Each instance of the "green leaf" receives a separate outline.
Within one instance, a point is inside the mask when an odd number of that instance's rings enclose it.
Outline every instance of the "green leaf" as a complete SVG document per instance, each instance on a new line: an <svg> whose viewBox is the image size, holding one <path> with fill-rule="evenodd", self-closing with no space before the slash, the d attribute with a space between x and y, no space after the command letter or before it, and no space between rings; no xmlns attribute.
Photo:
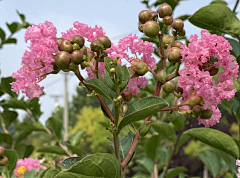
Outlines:
<svg viewBox="0 0 240 178"><path fill-rule="evenodd" d="M187 142L191 137L188 135L182 134L180 137L177 147L178 150L185 142Z"/></svg>
<svg viewBox="0 0 240 178"><path fill-rule="evenodd" d="M18 158L17 152L15 150L11 150L5 149L5 153L4 154L8 159L9 163L8 161L7 167L9 172L10 177L12 176L13 172L14 168L15 169Z"/></svg>
<svg viewBox="0 0 240 178"><path fill-rule="evenodd" d="M115 86L111 78L110 77L110 76L107 70L105 68L104 73L104 80L108 87L114 92L115 92L116 88L115 90Z"/></svg>
<svg viewBox="0 0 240 178"><path fill-rule="evenodd" d="M5 109L2 113L3 122L4 122L6 128L8 128L11 123L12 122L17 119L18 113L16 111L12 111Z"/></svg>
<svg viewBox="0 0 240 178"><path fill-rule="evenodd" d="M167 175L166 178L171 178L175 177L181 173L184 172L188 171L187 170L185 167L181 166L181 167L172 168L167 171ZM163 178L164 173L161 173L159 177L159 178Z"/></svg>
<svg viewBox="0 0 240 178"><path fill-rule="evenodd" d="M57 178L94 178L98 177L113 178L120 178L121 176L121 166L119 162L116 158L116 157L110 154L106 153L98 153L96 154L90 155L85 157L81 160L73 165L70 169L63 171L62 171L54 177Z"/></svg>
<svg viewBox="0 0 240 178"><path fill-rule="evenodd" d="M184 133L184 134L189 135L200 141L204 143L220 150L232 156L236 159L237 159L239 155L238 151L238 147L235 143L232 137L220 131L214 129L206 128L193 128L195 129L191 129L185 132Z"/></svg>
<svg viewBox="0 0 240 178"><path fill-rule="evenodd" d="M120 87L120 93L125 89L128 84L130 77L130 75L127 67L126 66L122 66L123 78L123 82Z"/></svg>
<svg viewBox="0 0 240 178"><path fill-rule="evenodd" d="M68 144L64 144L68 147L69 151L70 149L72 154L77 154L80 158L84 153L85 152L81 149L79 147Z"/></svg>
<svg viewBox="0 0 240 178"><path fill-rule="evenodd" d="M9 171L7 167L8 166L3 166L1 173L2 177L5 178L10 178ZM16 176L12 177L15 178L15 177Z"/></svg>
<svg viewBox="0 0 240 178"><path fill-rule="evenodd" d="M22 14L17 11L17 12L21 19L24 24L26 20L26 19L24 15L25 14Z"/></svg>
<svg viewBox="0 0 240 178"><path fill-rule="evenodd" d="M124 136L119 137L119 149L121 160L123 160L127 154L131 146L132 142L134 138L134 134L131 132L130 132L126 135L122 135ZM114 147L113 139L110 139L112 142L109 144L113 150L115 150Z"/></svg>
<svg viewBox="0 0 240 178"><path fill-rule="evenodd" d="M116 67L116 74L118 81L118 82L122 82L123 78L123 73L122 66L119 64L117 64Z"/></svg>
<svg viewBox="0 0 240 178"><path fill-rule="evenodd" d="M235 38L240 39L240 29L239 27L240 23L238 19L234 13L225 5L221 4L211 4L209 5L204 7L200 9L192 15L189 19L190 22L194 25L204 29L211 30L215 30L220 32L229 34Z"/></svg>
<svg viewBox="0 0 240 178"><path fill-rule="evenodd" d="M191 15L182 15L176 18L174 19L181 19L183 21L188 19Z"/></svg>
<svg viewBox="0 0 240 178"><path fill-rule="evenodd" d="M68 156L69 155L65 152L66 151L61 148L62 147L56 146L45 146L37 150L37 152L50 153L52 153L60 155L64 155Z"/></svg>
<svg viewBox="0 0 240 178"><path fill-rule="evenodd" d="M118 132L120 132L121 129L127 125L140 120L144 119L149 116L156 114L159 111L165 107L169 106L168 105L165 100L162 99L158 97L154 97L150 96L152 97L146 97L139 100L134 103L130 106L126 112L124 117L120 123L118 128Z"/></svg>
<svg viewBox="0 0 240 178"><path fill-rule="evenodd" d="M238 100L234 97L233 100L232 115L236 118L237 118L237 108L238 108L240 104Z"/></svg>
<svg viewBox="0 0 240 178"><path fill-rule="evenodd" d="M68 169L77 162L81 160L83 158L79 157L72 157L64 159L61 166L62 168L62 170L67 170Z"/></svg>
<svg viewBox="0 0 240 178"><path fill-rule="evenodd" d="M39 102L39 98L34 98L27 101L27 102L29 110L32 112L33 117L38 118L42 115L41 108L41 106Z"/></svg>
<svg viewBox="0 0 240 178"><path fill-rule="evenodd" d="M11 38L7 39L5 42L4 40L4 44L12 44L12 43L16 44L17 43L17 39L15 38Z"/></svg>
<svg viewBox="0 0 240 178"><path fill-rule="evenodd" d="M0 142L2 142L6 143L10 145L12 145L12 136L8 134L2 133L0 133Z"/></svg>
<svg viewBox="0 0 240 178"><path fill-rule="evenodd" d="M221 168L221 164L217 164L215 163L220 163L221 161L220 157L213 151L211 150L204 150L200 152L199 155L200 160L201 160L211 173L214 176L212 177L216 177L220 174Z"/></svg>
<svg viewBox="0 0 240 178"><path fill-rule="evenodd" d="M143 166L148 172L149 173L153 173L154 162L149 158L147 157L145 157L140 160L136 160L136 163Z"/></svg>
<svg viewBox="0 0 240 178"><path fill-rule="evenodd" d="M116 67L112 64L109 63L112 63L112 59L108 57L106 57L104 61L104 65L106 70L109 72L111 68L115 68Z"/></svg>
<svg viewBox="0 0 240 178"><path fill-rule="evenodd" d="M159 133L159 135L161 135L167 139L172 141L175 142L176 140L176 135L173 128L168 124L164 122L154 122L156 123L152 123L152 127L156 130L155 131Z"/></svg>
<svg viewBox="0 0 240 178"><path fill-rule="evenodd" d="M27 131L45 131L44 127L41 123L37 122L30 123L30 124L26 122L25 122L21 123L21 124L17 126L16 130L22 130L26 132Z"/></svg>
<svg viewBox="0 0 240 178"><path fill-rule="evenodd" d="M19 109L27 110L27 106L26 102L22 100L18 100L17 98L12 98L8 100L7 100L1 104L3 106L8 108Z"/></svg>
<svg viewBox="0 0 240 178"><path fill-rule="evenodd" d="M27 145L23 143L17 143L19 144L15 144L15 150L17 151L18 155L18 159L28 158L32 153L34 149L34 146L30 145Z"/></svg>
<svg viewBox="0 0 240 178"><path fill-rule="evenodd" d="M0 38L3 42L5 39L5 35L6 37L5 33L1 27L0 29Z"/></svg>
<svg viewBox="0 0 240 178"><path fill-rule="evenodd" d="M57 170L50 170L46 171L46 173L44 174L44 178L52 178L58 174L60 172Z"/></svg>
<svg viewBox="0 0 240 178"><path fill-rule="evenodd" d="M220 4L227 5L227 3L225 1L221 0L215 0L210 3L211 4Z"/></svg>
<svg viewBox="0 0 240 178"><path fill-rule="evenodd" d="M20 142L24 139L30 134L31 134L32 131L26 131L22 132L19 136L16 141L16 144Z"/></svg>
<svg viewBox="0 0 240 178"><path fill-rule="evenodd" d="M232 51L231 49L232 55L234 55L236 57L240 55L240 47L239 42L236 41L236 40L229 38L225 37L225 40L226 38L232 47Z"/></svg>
<svg viewBox="0 0 240 178"><path fill-rule="evenodd" d="M39 173L39 178L44 178L45 173L52 168L49 168L51 167L48 168L43 171L41 171L40 175Z"/></svg>
<svg viewBox="0 0 240 178"><path fill-rule="evenodd" d="M62 120L56 117L52 117L48 118L47 122L46 126L47 125L53 130L55 135L56 135L56 136L59 141L62 137L62 132L61 134L62 128Z"/></svg>
<svg viewBox="0 0 240 178"><path fill-rule="evenodd" d="M114 116L115 112L115 104L108 100L104 99L104 100L106 103L108 107ZM109 117L108 116L106 112L102 106L101 104L101 109L105 117Z"/></svg>
<svg viewBox="0 0 240 178"><path fill-rule="evenodd" d="M96 92L109 100L113 102L113 100L115 97L115 96L114 92L105 85L106 84L101 81L102 80L97 79L93 78L95 79L86 80L85 84L89 87L91 88Z"/></svg>
<svg viewBox="0 0 240 178"><path fill-rule="evenodd" d="M157 161L155 160L159 157L157 156L158 154L158 147L160 143L161 139L160 135L153 135L153 136L147 139L145 146L145 151L148 157L152 159L153 161Z"/></svg>
<svg viewBox="0 0 240 178"><path fill-rule="evenodd" d="M24 178L40 178L40 175L44 172L46 171L44 169L40 169L40 170L37 168L36 168L32 170L24 173Z"/></svg>
<svg viewBox="0 0 240 178"><path fill-rule="evenodd" d="M69 140L71 144L71 145L75 146L79 144L80 142L80 141L85 133L85 131L80 131L76 133L69 138Z"/></svg>
<svg viewBox="0 0 240 178"><path fill-rule="evenodd" d="M10 24L6 23L6 24L11 32L12 34L16 32L16 31L20 29L21 25L21 24L17 22L14 22Z"/></svg>
<svg viewBox="0 0 240 178"><path fill-rule="evenodd" d="M16 98L17 96L17 94L15 92L11 91L11 87L10 83L17 81L13 78L11 77L5 77L7 78L2 78L1 81L0 85L0 89L4 92L10 95L11 97Z"/></svg>
<svg viewBox="0 0 240 178"><path fill-rule="evenodd" d="M183 130L185 125L184 123L185 121L185 117L187 116L181 115L176 115L178 116L174 118L170 118L170 120L174 125L176 127L180 130Z"/></svg>
<svg viewBox="0 0 240 178"><path fill-rule="evenodd" d="M240 123L240 107L239 105L236 111L236 119L239 125Z"/></svg>

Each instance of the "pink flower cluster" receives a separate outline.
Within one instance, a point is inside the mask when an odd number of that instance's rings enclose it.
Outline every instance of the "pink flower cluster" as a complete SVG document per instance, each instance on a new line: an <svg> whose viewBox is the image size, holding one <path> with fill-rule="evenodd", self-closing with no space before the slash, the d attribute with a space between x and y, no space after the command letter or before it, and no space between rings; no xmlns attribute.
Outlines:
<svg viewBox="0 0 240 178"><path fill-rule="evenodd" d="M240 160L236 160L236 165L238 166L240 166L240 161ZM240 178L240 167L238 168L238 172L237 177Z"/></svg>
<svg viewBox="0 0 240 178"><path fill-rule="evenodd" d="M12 87L12 91L14 91L18 94L19 89L24 93L30 98L39 97L43 92L43 88L37 84L46 77L40 75L45 73L49 73L53 71L53 66L50 64L55 61L52 57L52 54L57 52L58 50L56 43L57 38L56 37L57 31L51 22L46 21L37 25L33 25L27 28L25 35L25 42L30 41L30 45L29 47L30 51L26 50L22 58L22 67L15 73L13 73L13 78L16 78L16 82L11 83Z"/></svg>
<svg viewBox="0 0 240 178"><path fill-rule="evenodd" d="M220 121L221 114L217 106L217 105L221 103L221 99L225 99L229 100L236 94L236 89L233 89L233 80L232 82L231 77L235 80L237 79L238 75L237 76L239 66L235 60L234 62L234 56L230 55L230 51L232 48L228 41L224 37L210 34L206 29L201 31L202 38L198 39L198 36L196 35L190 37L188 47L185 45L181 45L181 53L182 57L181 61L185 63L184 64L185 69L179 71L180 77L178 77L178 86L184 89L184 93L183 96L185 101L189 95L193 90L199 95L203 98L204 102L203 108L206 109L211 107L213 111L213 114L211 118L207 120L203 120L198 117L199 124L203 124L207 127L212 126ZM213 78L208 71L204 71L203 66L212 58L216 58L218 62L214 62L213 66L216 68L222 67L224 71L218 73L218 81L216 82Z"/></svg>
<svg viewBox="0 0 240 178"><path fill-rule="evenodd" d="M25 172L30 171L36 168L47 169L44 166L40 165L39 160L36 158L32 159L34 158L25 158L23 159L19 159L17 162L16 168L14 169L14 173L16 177L20 177L24 175Z"/></svg>

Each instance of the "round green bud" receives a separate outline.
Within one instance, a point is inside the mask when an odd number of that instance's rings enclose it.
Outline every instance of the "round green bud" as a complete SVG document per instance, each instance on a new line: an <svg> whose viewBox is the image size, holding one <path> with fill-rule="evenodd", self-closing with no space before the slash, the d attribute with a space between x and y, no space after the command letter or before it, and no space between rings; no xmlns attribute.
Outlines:
<svg viewBox="0 0 240 178"><path fill-rule="evenodd" d="M58 68L62 70L63 69L69 69L69 65L71 61L70 58L70 54L68 52L64 51L59 51L61 52L57 53L55 60L55 64L56 64Z"/></svg>
<svg viewBox="0 0 240 178"><path fill-rule="evenodd" d="M165 70L161 70L157 71L157 76L159 81L163 84L167 83L166 82L167 76L167 74Z"/></svg>
<svg viewBox="0 0 240 178"><path fill-rule="evenodd" d="M104 47L101 42L97 39L94 39L91 43L90 48L91 46L91 51L95 52L99 52L103 50L104 48Z"/></svg>
<svg viewBox="0 0 240 178"><path fill-rule="evenodd" d="M84 61L83 58L83 52L79 50L76 50L72 52L70 56L71 61L76 63L79 64L83 62Z"/></svg>
<svg viewBox="0 0 240 178"><path fill-rule="evenodd" d="M171 16L165 16L163 19L163 23L168 26L172 24L173 21L173 17Z"/></svg>
<svg viewBox="0 0 240 178"><path fill-rule="evenodd" d="M203 98L202 97L198 95L192 95L194 94L190 95L189 96L186 103L183 104L186 105L187 105L191 107L192 108L197 105L198 105L202 106L203 104Z"/></svg>
<svg viewBox="0 0 240 178"><path fill-rule="evenodd" d="M197 105L193 107L192 111L197 115L201 115L203 110L202 106L198 105Z"/></svg>
<svg viewBox="0 0 240 178"><path fill-rule="evenodd" d="M139 130L139 134L142 139L149 131L151 127L151 121L147 121L149 122L145 122L140 125Z"/></svg>
<svg viewBox="0 0 240 178"><path fill-rule="evenodd" d="M2 156L1 158L0 156L0 166L4 166L8 164L8 158L6 156Z"/></svg>
<svg viewBox="0 0 240 178"><path fill-rule="evenodd" d="M172 47L176 47L180 48L183 44L183 43L179 41L175 41L172 46Z"/></svg>
<svg viewBox="0 0 240 178"><path fill-rule="evenodd" d="M212 116L213 112L211 108L210 108L206 110L203 110L201 115L200 116L201 119L210 119Z"/></svg>
<svg viewBox="0 0 240 178"><path fill-rule="evenodd" d="M82 36L78 35L74 35L72 39L70 41L73 43L77 43L81 49L84 45L85 41L85 40Z"/></svg>
<svg viewBox="0 0 240 178"><path fill-rule="evenodd" d="M152 16L150 12L148 10L144 10L140 12L138 16L139 20L142 24L144 24L148 21L151 20Z"/></svg>
<svg viewBox="0 0 240 178"><path fill-rule="evenodd" d="M174 63L179 62L182 57L180 52L180 48L176 47L171 47L167 53L168 58L169 62L173 62Z"/></svg>
<svg viewBox="0 0 240 178"><path fill-rule="evenodd" d="M148 72L147 65L145 62L141 61L138 63L137 64L136 68L137 66L135 74L139 75L137 76L142 76L146 74Z"/></svg>
<svg viewBox="0 0 240 178"><path fill-rule="evenodd" d="M132 98L132 92L130 90L126 89L121 93L121 95L124 101L130 101Z"/></svg>
<svg viewBox="0 0 240 178"><path fill-rule="evenodd" d="M152 10L151 15L152 15L151 20L156 21L157 23L158 17L158 13L153 11Z"/></svg>
<svg viewBox="0 0 240 178"><path fill-rule="evenodd" d="M169 44L171 45L174 39L174 37L170 35L164 35L162 39L163 43L165 48L167 48Z"/></svg>
<svg viewBox="0 0 240 178"><path fill-rule="evenodd" d="M78 50L80 50L80 46L76 43L75 43L71 46L73 46L73 51Z"/></svg>
<svg viewBox="0 0 240 178"><path fill-rule="evenodd" d="M60 46L62 42L64 39L62 38L57 38L56 44L58 45L58 49L60 50Z"/></svg>
<svg viewBox="0 0 240 178"><path fill-rule="evenodd" d="M1 146L0 147L0 157L2 157L3 156L5 152L5 148Z"/></svg>
<svg viewBox="0 0 240 178"><path fill-rule="evenodd" d="M87 48L88 47L84 46L79 50L83 52L83 55L87 55Z"/></svg>
<svg viewBox="0 0 240 178"><path fill-rule="evenodd" d="M172 28L178 32L183 30L184 24L182 20L180 19L175 19L172 24Z"/></svg>
<svg viewBox="0 0 240 178"><path fill-rule="evenodd" d="M109 56L108 55L106 52L102 52L99 57L99 62L104 62L105 57Z"/></svg>
<svg viewBox="0 0 240 178"><path fill-rule="evenodd" d="M219 68L213 67L209 70L210 75L213 76L217 74L219 70Z"/></svg>
<svg viewBox="0 0 240 178"><path fill-rule="evenodd" d="M183 28L182 30L177 32L177 35L180 37L184 37L186 33L186 32Z"/></svg>
<svg viewBox="0 0 240 178"><path fill-rule="evenodd" d="M164 18L166 16L172 16L172 7L170 5L166 4L161 4L158 9L159 16L160 18Z"/></svg>
<svg viewBox="0 0 240 178"><path fill-rule="evenodd" d="M182 94L183 92L183 88L177 86L175 90L175 92L179 94L179 93Z"/></svg>
<svg viewBox="0 0 240 178"><path fill-rule="evenodd" d="M61 44L60 45L60 49L61 51L65 51L71 54L73 50L73 47L70 41L68 40L63 40Z"/></svg>
<svg viewBox="0 0 240 178"><path fill-rule="evenodd" d="M160 28L159 24L157 22L150 20L152 21L148 21L144 24L143 29L144 34L149 37L155 37L159 34Z"/></svg>
<svg viewBox="0 0 240 178"><path fill-rule="evenodd" d="M99 41L100 41L104 48L105 49L110 48L111 47L111 43L110 39L106 36L101 36L96 39Z"/></svg>
<svg viewBox="0 0 240 178"><path fill-rule="evenodd" d="M175 89L176 88L176 84L171 80L167 82L163 85L163 88L164 92L168 93L172 93Z"/></svg>

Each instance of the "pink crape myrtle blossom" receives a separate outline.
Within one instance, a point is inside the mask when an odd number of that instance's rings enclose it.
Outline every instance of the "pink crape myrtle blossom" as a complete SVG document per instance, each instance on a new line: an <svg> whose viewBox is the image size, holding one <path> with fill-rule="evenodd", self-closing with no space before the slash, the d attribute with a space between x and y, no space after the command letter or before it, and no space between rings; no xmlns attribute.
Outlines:
<svg viewBox="0 0 240 178"><path fill-rule="evenodd" d="M203 108L206 109L211 107L213 111L213 116L207 120L203 120L198 117L199 124L203 124L207 127L211 126L219 122L221 114L216 105L220 104L222 99L230 100L235 94L237 90L233 88L233 80L232 82L231 77L235 80L237 79L238 75L237 75L239 67L236 61L234 61L234 56L230 55L231 46L227 40L221 36L213 35L205 30L201 31L202 38L200 38L196 35L191 36L189 40L190 42L188 46L184 45L181 46L181 52L182 58L181 60L184 64L184 69L179 71L180 76L178 78L178 86L182 88L187 92L191 92L194 90L195 93L203 98L204 102ZM207 70L205 72L203 67L208 68L205 65L212 62L213 57L217 59L217 62L212 63L215 68L223 67L224 71L218 73L218 81L216 82ZM187 95L185 95L184 100L187 100Z"/></svg>
<svg viewBox="0 0 240 178"><path fill-rule="evenodd" d="M12 91L16 92L18 94L19 89L24 93L30 98L39 97L43 92L43 87L41 87L37 84L45 78L45 76L41 76L42 74L49 73L53 71L53 66L50 64L55 61L52 57L52 54L58 52L58 48L56 44L57 36L56 38L57 31L51 22L46 21L37 25L33 25L27 28L25 35L25 43L30 39L30 43L29 50L31 51L26 50L22 58L22 66L17 72L12 75L17 81L11 83L12 87Z"/></svg>
<svg viewBox="0 0 240 178"><path fill-rule="evenodd" d="M18 159L16 167L14 170L14 173L17 178L22 178L24 177L24 173L28 171L30 171L36 168L46 169L47 168L41 165L40 164L38 159L36 158L32 159L34 158L25 158L23 159Z"/></svg>
<svg viewBox="0 0 240 178"><path fill-rule="evenodd" d="M238 172L237 177L240 178L240 167L238 167ZM239 166L240 166L240 160L236 160L236 165Z"/></svg>

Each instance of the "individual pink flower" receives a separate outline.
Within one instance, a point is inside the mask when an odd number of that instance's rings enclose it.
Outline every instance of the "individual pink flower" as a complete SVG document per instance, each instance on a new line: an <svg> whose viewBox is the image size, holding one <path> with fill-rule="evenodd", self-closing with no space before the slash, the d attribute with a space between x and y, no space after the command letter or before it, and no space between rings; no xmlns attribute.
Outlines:
<svg viewBox="0 0 240 178"><path fill-rule="evenodd" d="M30 171L36 168L47 169L44 166L40 165L39 161L36 157L35 159L31 158L25 158L23 159L18 159L16 167L14 170L14 173L17 178L22 178L24 177L24 173L28 171Z"/></svg>
<svg viewBox="0 0 240 178"><path fill-rule="evenodd" d="M237 177L240 178L240 167L238 167L238 172ZM240 160L236 160L236 165L239 166L240 166Z"/></svg>
<svg viewBox="0 0 240 178"><path fill-rule="evenodd" d="M58 48L56 44L57 36L56 38L57 31L51 22L46 21L37 25L33 25L27 28L25 35L25 43L30 39L30 43L29 50L31 51L26 50L22 58L22 67L15 73L13 73L13 77L17 81L11 83L12 87L12 91L16 92L18 94L20 89L24 93L30 98L39 97L43 92L43 87L41 87L37 84L45 78L45 76L40 76L46 73L49 73L53 71L53 66L50 64L55 61L52 57L52 54L57 52Z"/></svg>

